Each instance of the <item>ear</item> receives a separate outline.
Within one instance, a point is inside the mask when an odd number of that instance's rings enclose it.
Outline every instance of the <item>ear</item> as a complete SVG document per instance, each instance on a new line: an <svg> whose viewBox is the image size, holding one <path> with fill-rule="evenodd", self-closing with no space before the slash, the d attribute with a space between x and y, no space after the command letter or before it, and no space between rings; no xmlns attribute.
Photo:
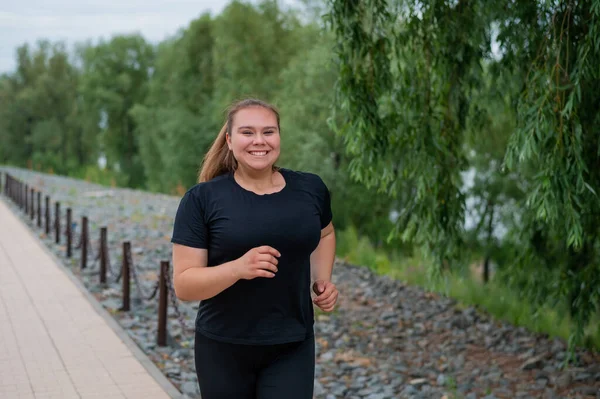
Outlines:
<svg viewBox="0 0 600 399"><path fill-rule="evenodd" d="M229 150L231 150L231 139L229 134L227 132L226 134L226 142L228 146Z"/></svg>

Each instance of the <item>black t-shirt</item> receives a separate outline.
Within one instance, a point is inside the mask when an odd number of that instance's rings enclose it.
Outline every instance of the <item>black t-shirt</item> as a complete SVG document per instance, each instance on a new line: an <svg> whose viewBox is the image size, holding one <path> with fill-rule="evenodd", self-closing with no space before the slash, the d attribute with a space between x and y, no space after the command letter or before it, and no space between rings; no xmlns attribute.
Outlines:
<svg viewBox="0 0 600 399"><path fill-rule="evenodd" d="M315 174L279 168L287 185L277 193L261 195L245 189L236 182L232 173L219 176L207 182L199 183L187 191L181 200L176 214L171 242L208 250L208 266L215 266L237 259L254 247L269 245L281 253L275 277L240 280L214 297L201 301L196 321L196 331L210 338L231 343L254 344L274 344L304 340L313 334L314 315L311 294L310 256L319 244L321 229L327 226L332 218L329 190L320 177Z"/></svg>

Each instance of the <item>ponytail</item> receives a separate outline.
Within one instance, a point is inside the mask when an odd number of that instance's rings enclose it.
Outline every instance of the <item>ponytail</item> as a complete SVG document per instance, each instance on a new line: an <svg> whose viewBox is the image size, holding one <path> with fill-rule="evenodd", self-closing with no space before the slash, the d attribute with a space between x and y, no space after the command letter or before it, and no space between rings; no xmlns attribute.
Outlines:
<svg viewBox="0 0 600 399"><path fill-rule="evenodd" d="M215 177L235 170L237 166L237 162L234 157L232 151L229 150L226 140L226 136L228 129L228 123L226 122L219 133L208 152L206 153L200 170L198 176L198 183L205 182L214 178Z"/></svg>
<svg viewBox="0 0 600 399"><path fill-rule="evenodd" d="M237 167L237 161L234 156L232 151L229 150L226 139L226 133L231 134L231 128L233 124L233 117L239 110L250 107L262 107L271 111L276 115L278 128L280 123L280 118L278 110L272 105L257 99L246 99L236 103L230 108L224 125L210 148L204 158L198 174L198 183L205 182L223 174L235 171ZM274 166L274 171L279 168Z"/></svg>

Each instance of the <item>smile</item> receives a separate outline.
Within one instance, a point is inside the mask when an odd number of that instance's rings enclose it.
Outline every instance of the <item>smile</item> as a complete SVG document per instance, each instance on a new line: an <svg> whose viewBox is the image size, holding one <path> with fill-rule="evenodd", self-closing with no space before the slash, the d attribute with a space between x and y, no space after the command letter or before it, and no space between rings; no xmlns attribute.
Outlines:
<svg viewBox="0 0 600 399"><path fill-rule="evenodd" d="M251 155L261 157L267 155L268 151L249 151L249 152Z"/></svg>

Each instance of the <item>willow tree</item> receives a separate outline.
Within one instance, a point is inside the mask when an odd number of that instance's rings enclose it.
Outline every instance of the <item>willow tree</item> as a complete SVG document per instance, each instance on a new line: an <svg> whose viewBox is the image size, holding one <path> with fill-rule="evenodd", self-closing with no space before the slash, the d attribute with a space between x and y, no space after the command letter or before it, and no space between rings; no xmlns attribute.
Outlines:
<svg viewBox="0 0 600 399"><path fill-rule="evenodd" d="M493 64L497 70L511 74L519 83L518 91L508 84L504 94L510 97L517 120L504 153L505 168L521 176L525 197L519 204L519 220L513 267L506 273L535 304L552 302L565 304L578 327L571 342L581 342L583 330L600 303L599 235L600 205L600 121L598 110L600 102L600 0L576 1L552 1L508 0L492 3L481 0L442 0L425 2L416 0L329 0L328 24L338 40L335 50L339 70L337 109L343 120L336 127L353 159L351 171L354 178L393 197L402 197L405 205L390 237L417 242L427 247L441 265L459 257L463 250L465 200L460 173L468 168L466 131L471 89L482 86L482 64Z"/></svg>

